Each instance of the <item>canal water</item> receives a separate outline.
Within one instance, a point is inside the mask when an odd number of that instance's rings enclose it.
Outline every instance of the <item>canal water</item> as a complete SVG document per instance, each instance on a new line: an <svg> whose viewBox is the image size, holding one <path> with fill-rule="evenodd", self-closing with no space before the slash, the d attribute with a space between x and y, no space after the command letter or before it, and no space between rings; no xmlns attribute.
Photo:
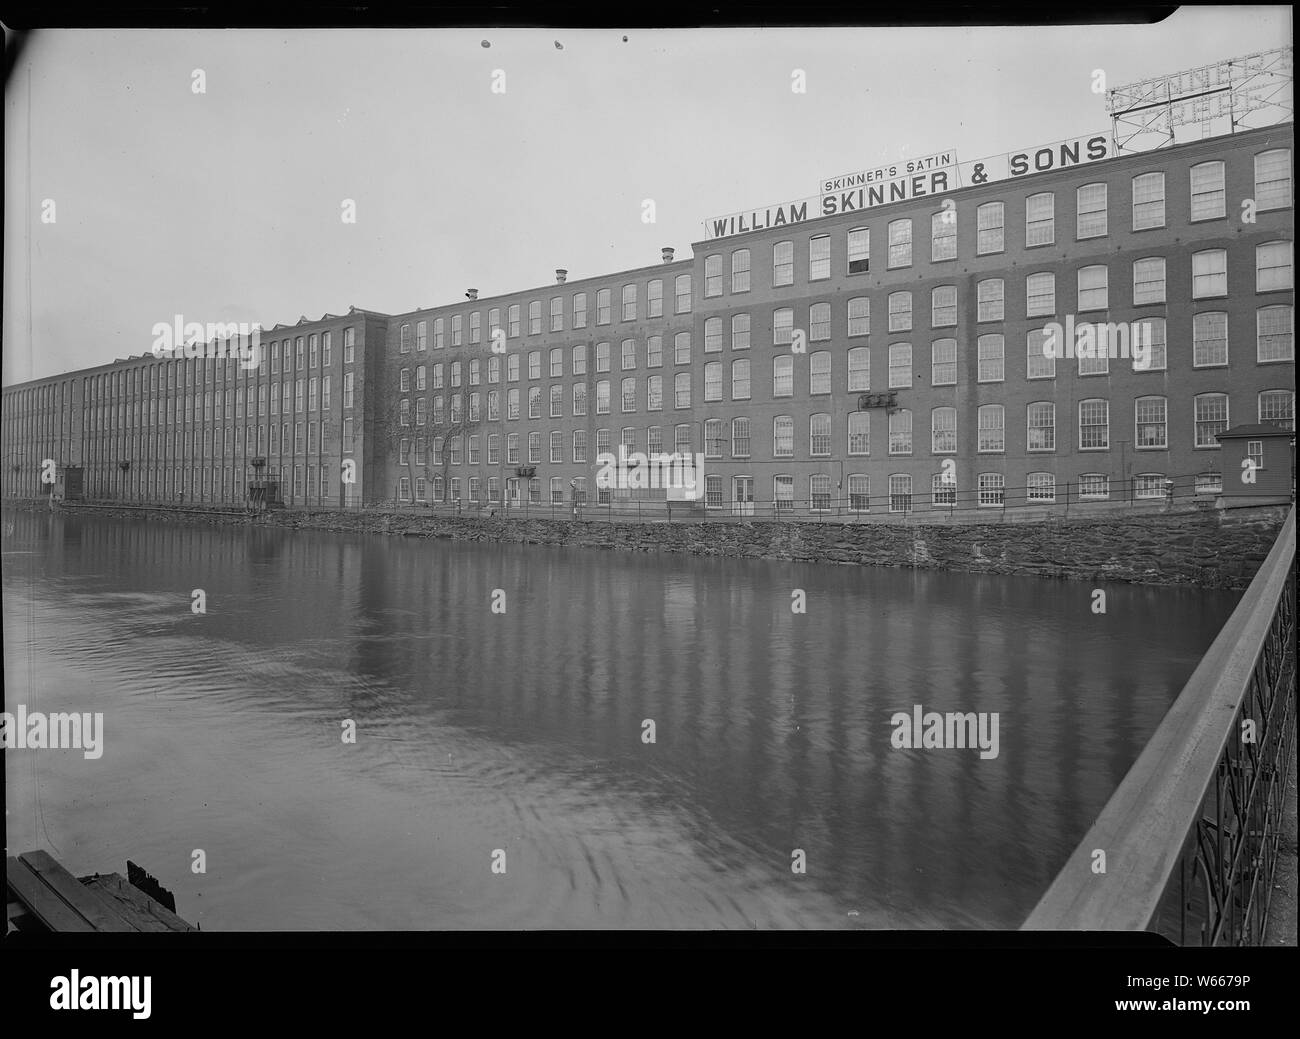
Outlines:
<svg viewBox="0 0 1300 1039"><path fill-rule="evenodd" d="M175 893L180 913L206 930L316 929L1018 927L1135 758L1237 601L1237 594L1107 584L1102 614L1091 583L631 553L5 512L3 570L6 710L102 712L103 756L48 749L5 752L8 854L44 846L78 875L141 863ZM922 710L998 713L999 750L894 748L891 718Z"/></svg>

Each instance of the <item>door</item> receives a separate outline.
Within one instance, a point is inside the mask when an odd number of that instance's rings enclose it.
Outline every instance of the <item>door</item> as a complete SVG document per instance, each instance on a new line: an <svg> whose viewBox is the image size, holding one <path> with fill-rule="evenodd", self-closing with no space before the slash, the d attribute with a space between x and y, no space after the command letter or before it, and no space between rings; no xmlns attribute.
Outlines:
<svg viewBox="0 0 1300 1039"><path fill-rule="evenodd" d="M733 505L732 510L734 516L753 516L754 488L754 482L752 477L740 476L733 478Z"/></svg>

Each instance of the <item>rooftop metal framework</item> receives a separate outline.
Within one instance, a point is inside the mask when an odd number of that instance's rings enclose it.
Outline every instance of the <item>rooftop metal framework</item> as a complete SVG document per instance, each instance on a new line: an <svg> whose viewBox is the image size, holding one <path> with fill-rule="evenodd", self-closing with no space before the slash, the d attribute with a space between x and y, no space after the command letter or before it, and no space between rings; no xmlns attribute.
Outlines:
<svg viewBox="0 0 1300 1039"><path fill-rule="evenodd" d="M1143 80L1108 91L1106 106L1112 122L1112 134L1117 154L1134 154L1199 139L1271 125L1293 119L1293 51L1288 47L1225 60L1209 65Z"/></svg>

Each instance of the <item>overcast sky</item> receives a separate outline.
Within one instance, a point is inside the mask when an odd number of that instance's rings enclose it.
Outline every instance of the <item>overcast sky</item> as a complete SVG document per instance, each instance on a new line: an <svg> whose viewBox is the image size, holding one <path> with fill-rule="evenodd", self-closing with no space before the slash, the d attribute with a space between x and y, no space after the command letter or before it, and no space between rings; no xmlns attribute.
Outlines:
<svg viewBox="0 0 1300 1039"><path fill-rule="evenodd" d="M45 31L32 36L6 91L3 380L6 385L147 352L158 321L290 323L355 306L392 313L458 301L472 285L484 296L550 284L559 266L573 279L657 263L664 245L687 258L708 217L815 194L818 178L951 148L965 161L1110 127L1103 96L1090 89L1099 67L1111 86L1287 44L1292 33L1289 7L1184 8L1159 26L922 29L596 30ZM28 72L31 82L30 204L28 200ZM356 200L356 224L340 219L344 199ZM656 223L642 223L643 199L654 199ZM795 69L806 73L806 94L790 89ZM54 201L56 223L40 220L45 199ZM505 93L492 93L494 70L505 72ZM192 90L195 69L204 71L206 93Z"/></svg>

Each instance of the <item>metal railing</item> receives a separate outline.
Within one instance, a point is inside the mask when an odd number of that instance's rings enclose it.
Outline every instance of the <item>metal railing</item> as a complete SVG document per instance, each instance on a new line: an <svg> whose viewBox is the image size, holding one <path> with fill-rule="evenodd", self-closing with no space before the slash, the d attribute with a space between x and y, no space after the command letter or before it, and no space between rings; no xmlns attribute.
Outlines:
<svg viewBox="0 0 1300 1039"><path fill-rule="evenodd" d="M1293 506L1273 548L1242 599L1127 775L1022 927L1028 930L1156 931L1183 945L1241 945L1261 943L1267 923L1282 820L1284 792L1295 753L1296 513Z"/></svg>

